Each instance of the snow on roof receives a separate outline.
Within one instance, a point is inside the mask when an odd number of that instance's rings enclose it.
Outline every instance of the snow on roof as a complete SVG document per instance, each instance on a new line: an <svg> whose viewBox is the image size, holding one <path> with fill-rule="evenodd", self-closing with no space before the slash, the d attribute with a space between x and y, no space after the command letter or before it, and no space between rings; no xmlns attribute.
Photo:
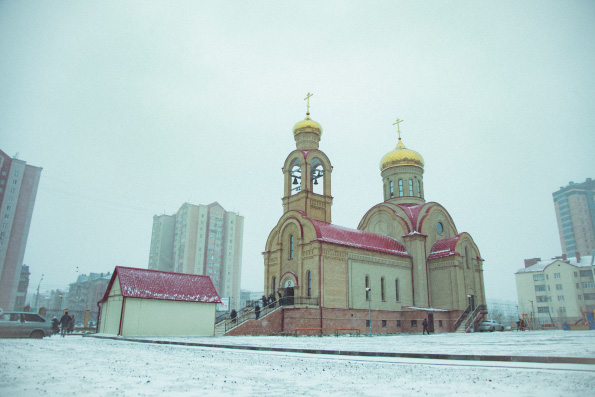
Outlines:
<svg viewBox="0 0 595 397"><path fill-rule="evenodd" d="M425 311L438 312L448 312L451 311L446 309L428 308L409 306L404 306L402 307L406 309L417 310Z"/></svg>
<svg viewBox="0 0 595 397"><path fill-rule="evenodd" d="M221 303L220 298L209 276L180 273L166 272L154 270L135 268L117 266L113 274L104 296L100 302L106 302L116 277L118 277L123 298L124 297L179 301L185 301L211 303Z"/></svg>
<svg viewBox="0 0 595 397"><path fill-rule="evenodd" d="M435 242L431 249L430 254L428 257L428 260L454 255L461 255L455 251L455 247L462 233L457 235L457 236L450 238L439 240Z"/></svg>
<svg viewBox="0 0 595 397"><path fill-rule="evenodd" d="M593 256L583 256L580 258L580 262L577 262L576 257L572 257L565 260L557 258L542 261L538 262L533 265L526 268L519 269L515 274L522 273L540 272L544 271L546 267L558 261L566 263L576 267L589 267L593 265Z"/></svg>
<svg viewBox="0 0 595 397"><path fill-rule="evenodd" d="M315 228L317 236L316 240L333 244L358 248L371 251L387 253L402 256L410 257L403 245L397 240L393 238L360 230L343 227L307 218L311 221Z"/></svg>

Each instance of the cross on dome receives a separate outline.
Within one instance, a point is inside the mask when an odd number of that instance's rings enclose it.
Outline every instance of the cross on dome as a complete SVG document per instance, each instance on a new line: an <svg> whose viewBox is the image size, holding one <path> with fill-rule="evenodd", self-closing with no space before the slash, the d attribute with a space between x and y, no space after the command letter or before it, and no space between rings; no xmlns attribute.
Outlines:
<svg viewBox="0 0 595 397"><path fill-rule="evenodd" d="M314 95L313 94L308 92L306 98L303 99L307 101L307 115L311 114L309 112L310 105L309 104L309 98Z"/></svg>
<svg viewBox="0 0 595 397"><path fill-rule="evenodd" d="M395 123L393 123L393 125L397 125L398 131L398 135L400 141L401 139L400 127L399 124L405 120L400 120L398 117Z"/></svg>

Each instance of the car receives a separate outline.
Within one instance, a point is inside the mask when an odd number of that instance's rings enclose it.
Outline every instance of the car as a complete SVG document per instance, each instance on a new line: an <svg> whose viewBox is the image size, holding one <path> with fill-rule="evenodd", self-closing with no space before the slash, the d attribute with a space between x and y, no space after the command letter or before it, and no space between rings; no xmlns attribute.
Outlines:
<svg viewBox="0 0 595 397"><path fill-rule="evenodd" d="M478 331L482 332L487 331L492 332L497 330L498 331L504 331L504 326L500 323L496 321L492 320L486 320L488 321L482 321L479 325L478 327Z"/></svg>
<svg viewBox="0 0 595 397"><path fill-rule="evenodd" d="M36 313L24 312L7 311L0 314L0 337L5 337L18 338L20 337L41 338L52 335L51 326L51 322Z"/></svg>

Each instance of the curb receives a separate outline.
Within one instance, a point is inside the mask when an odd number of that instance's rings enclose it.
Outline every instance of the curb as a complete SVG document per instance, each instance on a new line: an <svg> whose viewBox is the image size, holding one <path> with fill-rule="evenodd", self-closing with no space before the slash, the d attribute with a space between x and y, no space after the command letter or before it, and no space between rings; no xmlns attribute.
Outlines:
<svg viewBox="0 0 595 397"><path fill-rule="evenodd" d="M106 339L142 343L185 346L189 346L230 349L242 350L316 354L348 356L377 357L393 357L427 359L476 361L517 362L542 363L592 364L595 364L595 358L575 357L556 357L495 355L449 354L419 353L370 352L362 351L353 351L331 350L310 349L267 347L215 344L192 342L165 341L161 340L126 338L114 336L98 336L91 334L84 335L82 336L102 339Z"/></svg>

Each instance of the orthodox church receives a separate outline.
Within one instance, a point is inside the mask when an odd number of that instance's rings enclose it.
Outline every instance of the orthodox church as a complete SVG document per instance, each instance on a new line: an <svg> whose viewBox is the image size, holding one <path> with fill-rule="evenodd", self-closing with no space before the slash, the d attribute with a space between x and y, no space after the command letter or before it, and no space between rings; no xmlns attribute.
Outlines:
<svg viewBox="0 0 595 397"><path fill-rule="evenodd" d="M458 231L451 216L443 206L436 202L426 202L424 192L424 159L418 152L404 147L397 119L399 138L396 147L381 158L380 167L383 200L365 212L356 230L331 223L333 167L328 157L319 148L322 132L322 126L310 118L309 103L306 118L295 125L292 132L297 148L288 155L282 168L284 185L283 214L267 239L264 257L266 293L280 295L283 313L275 315L278 320L267 322L269 328L261 332L290 332L296 329L313 330L325 333L354 330L377 333L422 332L422 320L428 319L430 330L436 332L453 332L457 330L469 330L473 321L477 322L486 314L482 259L478 248L468 233ZM251 333L259 333L255 327Z"/></svg>

